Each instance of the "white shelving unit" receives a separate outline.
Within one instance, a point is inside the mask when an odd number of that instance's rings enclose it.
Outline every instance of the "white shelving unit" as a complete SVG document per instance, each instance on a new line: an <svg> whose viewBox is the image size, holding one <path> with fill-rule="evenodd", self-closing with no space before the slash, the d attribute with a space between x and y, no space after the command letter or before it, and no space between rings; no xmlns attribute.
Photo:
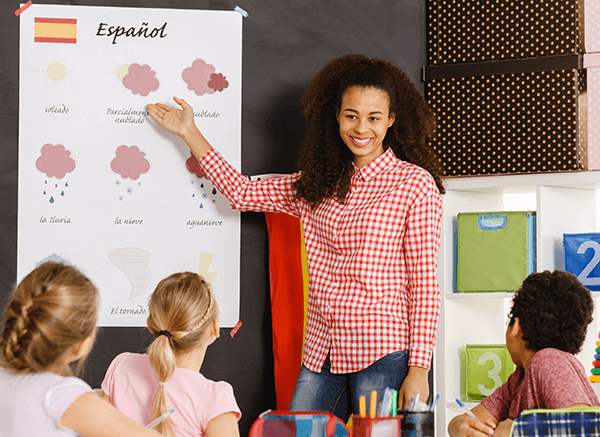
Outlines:
<svg viewBox="0 0 600 437"><path fill-rule="evenodd" d="M559 173L451 178L445 181L446 193L443 197L442 238L439 256L438 277L441 289L441 310L435 355L434 392L440 393L440 400L436 412L436 436L447 436L447 426L450 420L461 412L454 399L460 398L461 372L459 351L466 344L482 344L505 343L505 331L513 293L456 293L455 276L455 243L456 217L459 212L476 212L522 210L535 210L537 214L537 271L564 269L564 258L562 245L563 233L598 232L599 216L600 172L574 172L570 173ZM598 299L600 293L593 293L596 307L594 320L588 328L588 335L582 350L578 357L586 369L591 369L598 336ZM470 409L476 404L466 404Z"/></svg>

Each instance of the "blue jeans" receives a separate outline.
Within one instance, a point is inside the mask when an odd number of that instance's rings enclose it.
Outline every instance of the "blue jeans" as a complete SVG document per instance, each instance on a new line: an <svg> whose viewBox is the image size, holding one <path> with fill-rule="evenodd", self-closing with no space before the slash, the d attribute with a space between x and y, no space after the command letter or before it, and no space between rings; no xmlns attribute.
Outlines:
<svg viewBox="0 0 600 437"><path fill-rule="evenodd" d="M357 372L345 374L334 374L330 372L331 365L328 355L320 373L311 372L302 364L290 406L290 411L326 411L331 412L343 421L347 421L352 413L359 414L359 396L366 396L367 414L369 414L370 394L373 389L378 392L377 406L379 407L386 387L399 390L408 372L408 351L404 350L392 353L378 360L367 368Z"/></svg>

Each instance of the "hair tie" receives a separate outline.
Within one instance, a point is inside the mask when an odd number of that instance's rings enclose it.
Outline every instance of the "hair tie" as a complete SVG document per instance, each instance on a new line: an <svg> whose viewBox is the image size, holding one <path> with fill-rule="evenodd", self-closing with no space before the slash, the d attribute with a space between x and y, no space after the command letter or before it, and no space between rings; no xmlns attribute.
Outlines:
<svg viewBox="0 0 600 437"><path fill-rule="evenodd" d="M166 337L171 338L172 334L167 330L160 330L157 336L158 337L162 335L165 335Z"/></svg>
<svg viewBox="0 0 600 437"><path fill-rule="evenodd" d="M159 381L159 385L163 387L165 387L165 382Z"/></svg>

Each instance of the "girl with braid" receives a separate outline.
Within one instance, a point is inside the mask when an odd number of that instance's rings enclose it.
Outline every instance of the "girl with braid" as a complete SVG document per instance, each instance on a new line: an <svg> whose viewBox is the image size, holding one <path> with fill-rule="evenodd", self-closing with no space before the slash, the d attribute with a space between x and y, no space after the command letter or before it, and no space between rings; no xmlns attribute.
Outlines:
<svg viewBox="0 0 600 437"><path fill-rule="evenodd" d="M233 208L240 210L283 212L302 219L309 274L309 292L303 358L290 409L331 411L345 421L351 412L359 413L359 396L369 397L372 390L378 391L380 403L386 386L400 391L399 406L406 408L412 397L427 401L429 395L428 372L435 343L440 301L436 272L442 210L441 195L444 191L438 159L429 144L435 130L435 118L418 90L402 70L386 61L369 59L360 55L349 55L331 61L311 81L302 99L305 114L310 124L298 172L281 178L253 182L229 165L204 137L194 122L193 109L182 99L174 98L180 109L160 103L148 105L149 114L166 129L182 138L198 160L207 177L229 200Z"/></svg>
<svg viewBox="0 0 600 437"><path fill-rule="evenodd" d="M64 437L81 435L88 437L160 437L158 433L125 417L116 408L96 394L87 383L73 376L71 365L77 363L79 371L95 340L98 308L98 292L89 279L73 267L53 262L48 262L39 266L25 277L13 292L4 314L4 323L0 340L0 436L21 437Z"/></svg>
<svg viewBox="0 0 600 437"><path fill-rule="evenodd" d="M124 414L139 423L147 423L172 409L174 413L154 428L164 435L182 437L190 436L225 437L239 437L238 421L241 416L231 385L223 381L215 382L207 379L199 372L207 349L219 336L218 307L209 285L203 277L195 273L185 272L171 275L160 282L150 298L148 328L155 338L145 354L123 353L117 356L109 367L102 385L103 395Z"/></svg>

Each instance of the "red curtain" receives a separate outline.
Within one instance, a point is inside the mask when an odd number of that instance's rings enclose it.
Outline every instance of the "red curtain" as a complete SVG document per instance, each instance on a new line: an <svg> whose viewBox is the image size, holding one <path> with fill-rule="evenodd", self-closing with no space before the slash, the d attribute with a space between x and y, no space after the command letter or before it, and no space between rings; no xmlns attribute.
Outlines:
<svg viewBox="0 0 600 437"><path fill-rule="evenodd" d="M278 410L288 410L302 360L302 353L308 281L301 223L300 219L284 213L265 213L269 239L269 264L272 317L275 385Z"/></svg>

